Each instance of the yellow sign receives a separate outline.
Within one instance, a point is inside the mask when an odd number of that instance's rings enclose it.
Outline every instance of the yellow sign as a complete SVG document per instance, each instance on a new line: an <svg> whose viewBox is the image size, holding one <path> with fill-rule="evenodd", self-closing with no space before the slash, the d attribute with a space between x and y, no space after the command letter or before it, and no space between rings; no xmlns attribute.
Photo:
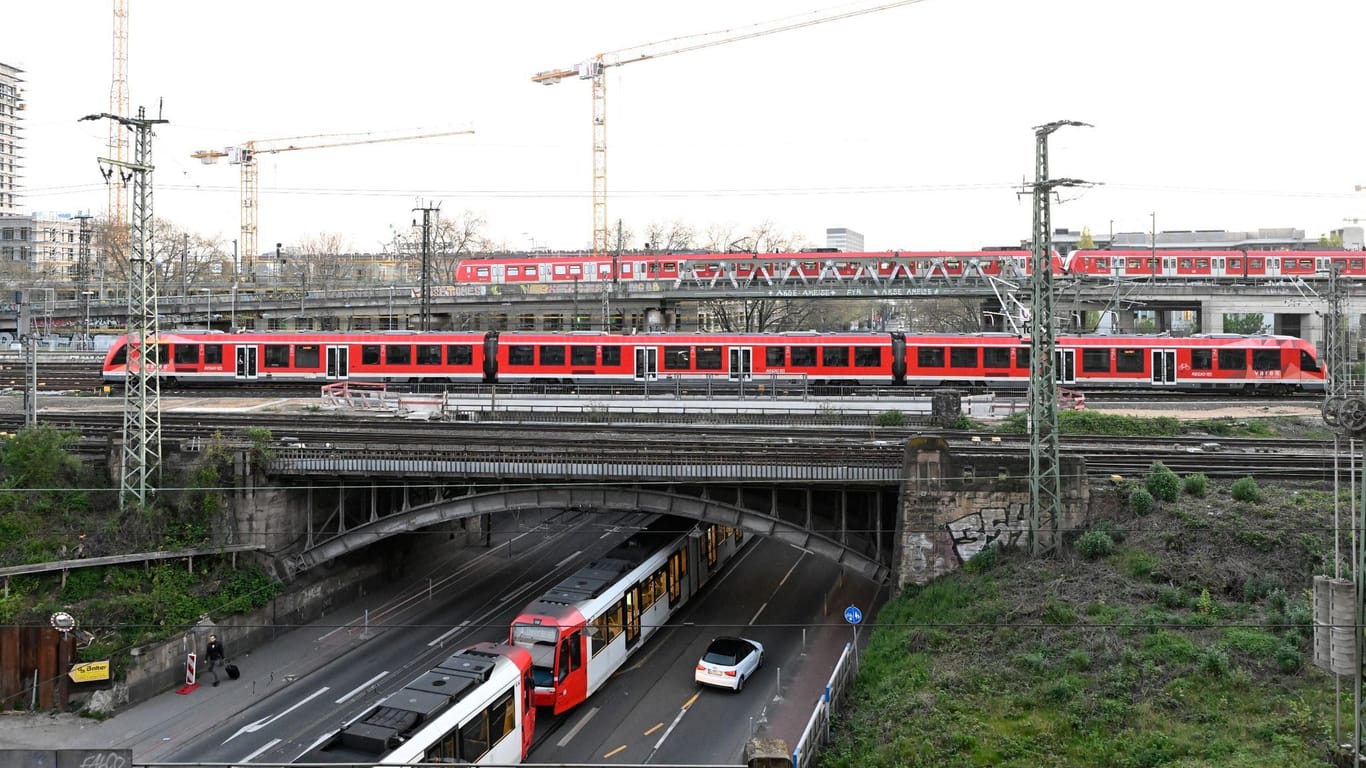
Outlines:
<svg viewBox="0 0 1366 768"><path fill-rule="evenodd" d="M110 676L110 660L89 662L73 666L68 674L72 681L78 683L108 680Z"/></svg>

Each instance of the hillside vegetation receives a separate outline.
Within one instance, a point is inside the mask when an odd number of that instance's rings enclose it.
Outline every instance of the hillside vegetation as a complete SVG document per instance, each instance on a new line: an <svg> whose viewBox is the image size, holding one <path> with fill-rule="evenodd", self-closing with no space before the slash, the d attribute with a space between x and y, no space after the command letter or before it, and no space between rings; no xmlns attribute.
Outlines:
<svg viewBox="0 0 1366 768"><path fill-rule="evenodd" d="M1333 678L1310 664L1312 627L1309 591L1314 573L1333 573L1333 500L1331 487L1262 487L1252 478L1217 485L1199 475L1178 479L1159 465L1143 482L1097 490L1092 501L1106 519L1072 535L1072 545L1061 555L1035 560L1018 551L986 550L958 573L905 592L879 612L850 704L834 721L833 743L820 762L827 768L904 768L908 766L1081 766L1143 768L1158 766L1326 766L1337 739ZM1352 679L1343 679L1343 741L1350 736ZM1350 525L1351 503L1343 497L1344 523Z"/></svg>

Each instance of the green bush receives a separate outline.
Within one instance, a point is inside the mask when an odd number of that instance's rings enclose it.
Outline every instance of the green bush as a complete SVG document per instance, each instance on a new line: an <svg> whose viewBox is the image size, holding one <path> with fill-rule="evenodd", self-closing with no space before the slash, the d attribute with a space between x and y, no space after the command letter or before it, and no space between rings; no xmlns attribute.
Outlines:
<svg viewBox="0 0 1366 768"><path fill-rule="evenodd" d="M1253 477L1248 476L1240 479L1234 482L1231 489L1232 496L1235 500L1247 502L1257 502L1261 500L1261 493L1256 481Z"/></svg>
<svg viewBox="0 0 1366 768"><path fill-rule="evenodd" d="M1111 520L1099 520L1090 526L1090 530L1103 532L1109 536L1115 545L1122 544L1125 540L1127 533L1124 529Z"/></svg>
<svg viewBox="0 0 1366 768"><path fill-rule="evenodd" d="M875 426L888 427L900 427L905 425L905 414L899 410L887 410L881 412L876 415L874 422Z"/></svg>
<svg viewBox="0 0 1366 768"><path fill-rule="evenodd" d="M1153 495L1145 488L1135 488L1129 495L1128 503L1131 510L1136 514L1140 516L1148 515L1152 510L1155 504Z"/></svg>
<svg viewBox="0 0 1366 768"><path fill-rule="evenodd" d="M1153 462L1145 482L1145 487L1155 498L1165 501L1175 501L1180 491L1181 483L1177 475L1170 469L1160 462Z"/></svg>
<svg viewBox="0 0 1366 768"><path fill-rule="evenodd" d="M1184 492L1190 495L1203 498L1207 495L1208 489L1208 477L1203 473L1193 473L1185 477L1184 482Z"/></svg>
<svg viewBox="0 0 1366 768"><path fill-rule="evenodd" d="M1304 657L1300 650L1295 644L1288 642L1279 646L1275 652L1275 659L1278 669L1285 673L1294 673L1300 671L1304 664Z"/></svg>
<svg viewBox="0 0 1366 768"><path fill-rule="evenodd" d="M1078 553L1087 560L1094 560L1110 555L1114 548L1114 542L1110 535L1100 530L1089 530L1078 539L1076 546Z"/></svg>
<svg viewBox="0 0 1366 768"><path fill-rule="evenodd" d="M1202 672L1211 677L1227 677L1230 671L1230 662L1227 652L1220 648L1208 648L1200 654L1198 664Z"/></svg>
<svg viewBox="0 0 1366 768"><path fill-rule="evenodd" d="M1279 589L1284 596L1283 584L1281 577L1274 573L1254 574L1245 581L1243 587L1244 599L1249 602L1256 601L1269 596Z"/></svg>

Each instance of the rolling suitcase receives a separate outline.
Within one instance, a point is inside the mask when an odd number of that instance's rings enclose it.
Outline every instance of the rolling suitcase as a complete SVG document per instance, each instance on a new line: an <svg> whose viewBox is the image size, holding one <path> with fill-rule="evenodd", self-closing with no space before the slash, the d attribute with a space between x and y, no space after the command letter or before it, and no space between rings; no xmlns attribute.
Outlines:
<svg viewBox="0 0 1366 768"><path fill-rule="evenodd" d="M240 675L240 671L236 664L226 664L225 670L229 678L233 680L239 679Z"/></svg>

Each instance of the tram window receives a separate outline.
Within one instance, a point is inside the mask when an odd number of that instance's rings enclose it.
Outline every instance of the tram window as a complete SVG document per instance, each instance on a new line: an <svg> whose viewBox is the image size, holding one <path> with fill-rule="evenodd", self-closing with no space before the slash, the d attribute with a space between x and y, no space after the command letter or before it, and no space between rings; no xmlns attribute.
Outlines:
<svg viewBox="0 0 1366 768"><path fill-rule="evenodd" d="M223 361L222 353L223 349L222 345L216 344L211 344L203 346L203 362L207 364L221 364Z"/></svg>
<svg viewBox="0 0 1366 768"><path fill-rule="evenodd" d="M979 364L978 348L974 347L954 347L950 349L950 367L955 368L976 368Z"/></svg>
<svg viewBox="0 0 1366 768"><path fill-rule="evenodd" d="M385 363L391 365L407 365L412 363L412 347L408 345L385 345Z"/></svg>
<svg viewBox="0 0 1366 768"><path fill-rule="evenodd" d="M696 347L696 370L722 370L722 355L721 348L716 346Z"/></svg>
<svg viewBox="0 0 1366 768"><path fill-rule="evenodd" d="M1252 352L1252 370L1263 371L1279 370L1281 366L1281 357L1279 349L1259 349Z"/></svg>
<svg viewBox="0 0 1366 768"><path fill-rule="evenodd" d="M835 347L827 346L822 349L822 366L830 368L839 367L847 367L849 364L849 347Z"/></svg>
<svg viewBox="0 0 1366 768"><path fill-rule="evenodd" d="M288 345L264 345L264 352L263 367L268 368L286 368L289 364L289 349Z"/></svg>
<svg viewBox="0 0 1366 768"><path fill-rule="evenodd" d="M684 346L672 346L664 348L664 353L663 368L666 370L689 370L691 353L690 347Z"/></svg>
<svg viewBox="0 0 1366 768"><path fill-rule="evenodd" d="M1010 348L987 347L983 349L983 361L984 367L1002 369L1010 367Z"/></svg>
<svg viewBox="0 0 1366 768"><path fill-rule="evenodd" d="M807 346L794 346L790 348L789 355L790 365L793 367L815 367L817 358L815 347Z"/></svg>
<svg viewBox="0 0 1366 768"><path fill-rule="evenodd" d="M488 713L490 745L496 744L506 735L514 730L516 725L513 692L510 688L489 707Z"/></svg>
<svg viewBox="0 0 1366 768"><path fill-rule="evenodd" d="M621 348L614 346L604 346L601 351L601 363L605 366L609 365L613 366L620 365L621 361Z"/></svg>
<svg viewBox="0 0 1366 768"><path fill-rule="evenodd" d="M1320 370L1317 360L1308 352L1300 350L1300 367L1303 372L1316 372Z"/></svg>
<svg viewBox="0 0 1366 768"><path fill-rule="evenodd" d="M317 345L298 345L294 349L295 359L294 364L296 368L304 369L309 368L315 369L321 367L320 347Z"/></svg>
<svg viewBox="0 0 1366 768"><path fill-rule="evenodd" d="M922 368L939 367L943 367L945 362L945 355L943 347L919 347L917 350L917 365Z"/></svg>
<svg viewBox="0 0 1366 768"><path fill-rule="evenodd" d="M1030 368L1031 352L1031 348L1027 346L1015 347L1015 367L1018 369L1026 369Z"/></svg>
<svg viewBox="0 0 1366 768"><path fill-rule="evenodd" d="M1240 350L1222 349L1218 351L1218 366L1221 370L1240 371L1245 371L1247 367L1247 357L1246 350Z"/></svg>
<svg viewBox="0 0 1366 768"><path fill-rule="evenodd" d="M527 366L534 365L534 347L531 345L510 345L508 348L508 365Z"/></svg>
<svg viewBox="0 0 1366 768"><path fill-rule="evenodd" d="M596 362L596 347L587 345L574 345L570 347L570 364L576 366L593 366Z"/></svg>
<svg viewBox="0 0 1366 768"><path fill-rule="evenodd" d="M603 614L594 619L590 624L588 629L590 644L590 651L592 655L596 655L602 651L607 645L607 615Z"/></svg>
<svg viewBox="0 0 1366 768"><path fill-rule="evenodd" d="M175 364L198 364L200 355L200 346L196 344L179 343L175 345L173 353Z"/></svg>
<svg viewBox="0 0 1366 768"><path fill-rule="evenodd" d="M649 609L653 604L655 599L653 588L653 577L649 577L642 582L639 586L640 604L640 611L643 613Z"/></svg>
<svg viewBox="0 0 1366 768"><path fill-rule="evenodd" d="M1141 373L1144 369L1144 357L1143 350L1131 348L1116 349L1115 366L1116 372L1129 373Z"/></svg>
<svg viewBox="0 0 1366 768"><path fill-rule="evenodd" d="M480 712L471 721L460 727L459 759L468 762L473 762L484 755L489 749L488 727L487 712Z"/></svg>
<svg viewBox="0 0 1366 768"><path fill-rule="evenodd" d="M1191 370L1211 370L1213 367L1213 355L1211 350L1203 349L1193 349L1191 352Z"/></svg>
<svg viewBox="0 0 1366 768"><path fill-rule="evenodd" d="M623 601L618 601L607 611L607 623L606 627L607 631L606 642L610 644L615 639L622 634L624 627L623 615L624 611Z"/></svg>
<svg viewBox="0 0 1366 768"><path fill-rule="evenodd" d="M473 363L473 348L469 345L447 345L446 349L447 361L447 365L468 365Z"/></svg>
<svg viewBox="0 0 1366 768"><path fill-rule="evenodd" d="M772 367L783 367L785 364L785 348L780 346L771 346L765 348L765 361L767 366Z"/></svg>
<svg viewBox="0 0 1366 768"><path fill-rule="evenodd" d="M1111 369L1110 360L1111 352L1110 348L1085 348L1082 352L1082 371L1092 373L1109 373Z"/></svg>
<svg viewBox="0 0 1366 768"><path fill-rule="evenodd" d="M367 365L379 365L381 361L381 355L380 351L381 347L378 345L362 345L361 350L361 363Z"/></svg>
<svg viewBox="0 0 1366 768"><path fill-rule="evenodd" d="M437 366L441 365L441 345L417 345L416 350L416 361L418 365L428 365Z"/></svg>
<svg viewBox="0 0 1366 768"><path fill-rule="evenodd" d="M540 348L540 362L544 365L564 365L566 358L565 347L562 345L542 345Z"/></svg>
<svg viewBox="0 0 1366 768"><path fill-rule="evenodd" d="M869 367L876 368L882 366L882 348L878 347L854 347L854 367Z"/></svg>

